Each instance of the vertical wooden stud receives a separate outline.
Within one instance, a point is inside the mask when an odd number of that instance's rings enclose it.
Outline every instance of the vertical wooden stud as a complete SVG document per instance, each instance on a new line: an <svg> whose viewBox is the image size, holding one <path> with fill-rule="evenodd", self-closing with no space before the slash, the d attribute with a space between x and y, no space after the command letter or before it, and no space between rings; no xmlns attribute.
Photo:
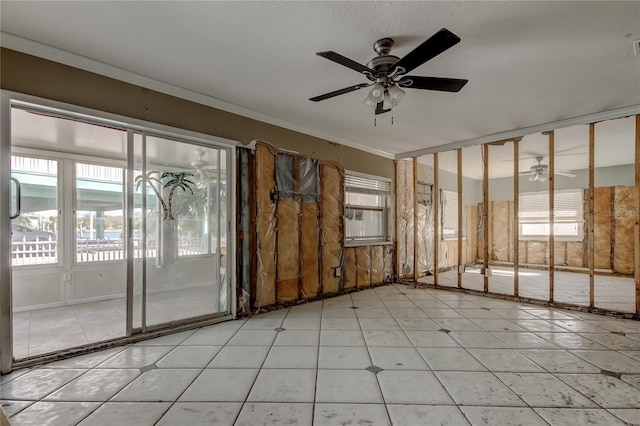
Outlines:
<svg viewBox="0 0 640 426"><path fill-rule="evenodd" d="M458 205L458 257L457 264L458 268L457 281L458 288L462 288L462 275L460 271L460 266L462 265L463 239L462 232L463 220L463 191L462 158L462 148L457 148L457 175L458 197L457 201Z"/></svg>
<svg viewBox="0 0 640 426"><path fill-rule="evenodd" d="M595 148L595 124L590 122L589 127L589 184L588 217L588 264L590 277L589 290L589 305L592 309L594 306L594 294L595 290L594 285L594 214L594 170Z"/></svg>
<svg viewBox="0 0 640 426"><path fill-rule="evenodd" d="M634 241L635 276L636 313L640 315L640 113L636 117L635 140L635 212Z"/></svg>
<svg viewBox="0 0 640 426"><path fill-rule="evenodd" d="M554 145L555 141L554 136L554 131L550 131L548 135L549 149L549 174L548 178L549 188L549 301L554 302L554 275L555 249L554 226L554 182L555 184L554 175Z"/></svg>
<svg viewBox="0 0 640 426"><path fill-rule="evenodd" d="M483 227L483 265L484 275L483 279L484 283L484 292L487 293L489 288L489 278L487 275L487 270L489 267L489 242L488 238L489 228L488 218L489 200L489 171L488 167L489 147L488 143L482 146L483 152Z"/></svg>
<svg viewBox="0 0 640 426"><path fill-rule="evenodd" d="M433 154L434 156L434 176L433 199L433 207L434 229L433 236L434 234L434 262L433 266L434 270L434 286L438 286L438 270L440 250L440 200L439 177L439 171L438 154L437 152Z"/></svg>
<svg viewBox="0 0 640 426"><path fill-rule="evenodd" d="M514 260L514 296L519 297L519 140L514 140L514 203L513 226L513 234Z"/></svg>
<svg viewBox="0 0 640 426"><path fill-rule="evenodd" d="M418 281L419 276L418 269L418 259L419 255L418 244L418 189L417 181L418 161L417 157L413 157L413 211L414 209L413 220L414 224L413 229L413 233L414 249L413 257L414 281Z"/></svg>

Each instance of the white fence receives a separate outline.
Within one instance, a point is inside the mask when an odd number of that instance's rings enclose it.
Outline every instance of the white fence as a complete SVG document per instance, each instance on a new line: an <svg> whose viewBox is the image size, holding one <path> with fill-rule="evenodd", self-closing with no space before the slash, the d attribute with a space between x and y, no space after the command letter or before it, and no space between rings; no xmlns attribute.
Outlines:
<svg viewBox="0 0 640 426"><path fill-rule="evenodd" d="M77 239L76 244L76 261L79 263L126 260L126 245L123 239ZM24 241L20 242L12 242L12 265L16 266L58 264L59 249L57 241ZM205 238L184 238L178 240L178 256L204 255L208 253L207 242ZM147 258L155 258L157 254L156 240L147 240ZM141 238L135 238L134 243L134 258L139 259L143 255Z"/></svg>

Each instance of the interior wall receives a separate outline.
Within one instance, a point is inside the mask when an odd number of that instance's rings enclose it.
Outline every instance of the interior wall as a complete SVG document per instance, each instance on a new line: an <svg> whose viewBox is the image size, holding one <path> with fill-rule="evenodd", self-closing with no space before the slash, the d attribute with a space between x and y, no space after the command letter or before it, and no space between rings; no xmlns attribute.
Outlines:
<svg viewBox="0 0 640 426"><path fill-rule="evenodd" d="M633 274L634 244L633 232L634 216L626 213L633 210L632 186L615 186L594 188L594 260L596 269L628 275ZM494 262L514 262L514 251L512 245L514 230L512 226L514 213L513 200L494 200L489 202L489 216L490 228L502 230L498 233L490 233L489 240L490 260ZM554 265L581 268L588 268L588 255L587 234L586 229L582 241L564 241L556 240L554 244ZM519 240L519 264L538 265L549 265L549 241ZM585 191L585 202L587 199L587 191ZM480 203L477 208L482 208Z"/></svg>
<svg viewBox="0 0 640 426"><path fill-rule="evenodd" d="M349 147L221 110L79 69L8 49L2 47L0 66L0 88L124 116L238 141L244 145L254 140L264 140L279 148L295 151L305 156L341 163L346 169L393 179L394 169L393 160Z"/></svg>
<svg viewBox="0 0 640 426"><path fill-rule="evenodd" d="M344 218L344 167L339 163L321 161L281 151L266 143L257 143L255 157L256 171L254 184L256 201L256 234L249 237L257 239L256 250L251 256L257 256L255 297L251 310L280 305L290 304L390 281L393 275L391 257L391 247L387 245L370 245L355 247L345 247ZM240 263L253 265L252 260L243 257Z"/></svg>

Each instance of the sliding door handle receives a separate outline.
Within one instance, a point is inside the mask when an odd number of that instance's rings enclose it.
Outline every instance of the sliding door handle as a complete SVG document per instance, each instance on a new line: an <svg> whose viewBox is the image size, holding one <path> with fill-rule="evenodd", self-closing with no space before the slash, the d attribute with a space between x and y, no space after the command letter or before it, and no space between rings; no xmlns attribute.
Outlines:
<svg viewBox="0 0 640 426"><path fill-rule="evenodd" d="M10 219L14 219L18 217L21 213L21 188L19 180L13 177L10 177L11 181L15 182L16 188L16 210L15 214L10 213Z"/></svg>

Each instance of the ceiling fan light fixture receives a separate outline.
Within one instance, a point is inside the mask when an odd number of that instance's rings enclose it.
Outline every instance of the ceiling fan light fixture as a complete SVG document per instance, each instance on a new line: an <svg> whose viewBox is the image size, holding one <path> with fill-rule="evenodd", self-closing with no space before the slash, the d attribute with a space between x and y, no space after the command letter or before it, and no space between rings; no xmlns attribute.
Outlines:
<svg viewBox="0 0 640 426"><path fill-rule="evenodd" d="M385 93L383 100L382 108L385 110L389 110L393 108L394 104L393 106L392 100L388 93Z"/></svg>
<svg viewBox="0 0 640 426"><path fill-rule="evenodd" d="M377 82L372 88L367 96L363 102L366 105L375 108L379 102L383 101L385 94L385 90L383 85Z"/></svg>
<svg viewBox="0 0 640 426"><path fill-rule="evenodd" d="M405 96L406 92L396 85L395 84L388 88L388 93L391 98L395 103L397 105L401 99Z"/></svg>
<svg viewBox="0 0 640 426"><path fill-rule="evenodd" d="M528 179L530 182L534 182L538 180L538 176L539 176L536 172L535 174L531 174Z"/></svg>
<svg viewBox="0 0 640 426"><path fill-rule="evenodd" d="M547 177L544 173L540 173L539 175L538 173L538 179L536 179L540 182L545 182L547 181Z"/></svg>

